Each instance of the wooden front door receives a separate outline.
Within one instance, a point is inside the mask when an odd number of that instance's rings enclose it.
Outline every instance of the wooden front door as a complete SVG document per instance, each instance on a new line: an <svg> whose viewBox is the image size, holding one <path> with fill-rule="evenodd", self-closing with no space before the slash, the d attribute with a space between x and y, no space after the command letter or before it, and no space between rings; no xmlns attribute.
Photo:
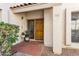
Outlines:
<svg viewBox="0 0 79 59"><path fill-rule="evenodd" d="M43 27L44 24L43 19L36 19L35 22L35 39L38 40L43 40L43 38L44 26Z"/></svg>

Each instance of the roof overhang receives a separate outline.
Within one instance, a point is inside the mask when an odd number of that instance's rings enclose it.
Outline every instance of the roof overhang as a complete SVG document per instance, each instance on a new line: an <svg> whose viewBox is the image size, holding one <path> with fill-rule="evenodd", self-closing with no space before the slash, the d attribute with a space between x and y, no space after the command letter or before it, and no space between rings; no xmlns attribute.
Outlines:
<svg viewBox="0 0 79 59"><path fill-rule="evenodd" d="M17 6L16 8L14 7L13 9L11 6L11 10L14 12L12 13L19 13L31 11L35 10L39 10L48 8L52 8L54 6L61 5L61 3L43 3L39 4L35 4L26 6L20 6L22 7Z"/></svg>

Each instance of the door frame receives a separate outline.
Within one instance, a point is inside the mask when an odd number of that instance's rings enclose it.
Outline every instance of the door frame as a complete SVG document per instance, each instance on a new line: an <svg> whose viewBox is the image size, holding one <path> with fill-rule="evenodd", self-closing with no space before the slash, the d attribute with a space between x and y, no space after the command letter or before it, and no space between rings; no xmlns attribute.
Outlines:
<svg viewBox="0 0 79 59"><path fill-rule="evenodd" d="M42 19L43 21L43 42L44 40L44 18L37 18L33 19L27 19L27 29L28 27L28 20L34 20L34 39L29 39L32 41L38 41L40 40L36 40L35 37L35 27L36 29L35 24L36 22L35 21L39 19Z"/></svg>
<svg viewBox="0 0 79 59"><path fill-rule="evenodd" d="M79 50L79 43L72 42L71 39L71 12L78 12L79 11L79 7L70 7L66 9L66 46L73 48L78 48Z"/></svg>

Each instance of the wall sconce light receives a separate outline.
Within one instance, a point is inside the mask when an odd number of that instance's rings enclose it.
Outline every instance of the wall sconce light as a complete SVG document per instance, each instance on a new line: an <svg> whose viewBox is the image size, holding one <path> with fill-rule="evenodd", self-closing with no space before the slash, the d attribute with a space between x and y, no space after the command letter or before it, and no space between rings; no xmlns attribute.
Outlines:
<svg viewBox="0 0 79 59"><path fill-rule="evenodd" d="M23 20L24 18L22 15L21 19Z"/></svg>

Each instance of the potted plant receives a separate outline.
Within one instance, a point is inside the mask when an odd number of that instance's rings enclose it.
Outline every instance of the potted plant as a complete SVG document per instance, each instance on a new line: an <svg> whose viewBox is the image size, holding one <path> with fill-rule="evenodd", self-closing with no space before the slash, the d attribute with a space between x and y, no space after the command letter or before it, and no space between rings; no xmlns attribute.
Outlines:
<svg viewBox="0 0 79 59"><path fill-rule="evenodd" d="M22 37L23 37L25 42L29 41L29 31L26 31L22 33Z"/></svg>

